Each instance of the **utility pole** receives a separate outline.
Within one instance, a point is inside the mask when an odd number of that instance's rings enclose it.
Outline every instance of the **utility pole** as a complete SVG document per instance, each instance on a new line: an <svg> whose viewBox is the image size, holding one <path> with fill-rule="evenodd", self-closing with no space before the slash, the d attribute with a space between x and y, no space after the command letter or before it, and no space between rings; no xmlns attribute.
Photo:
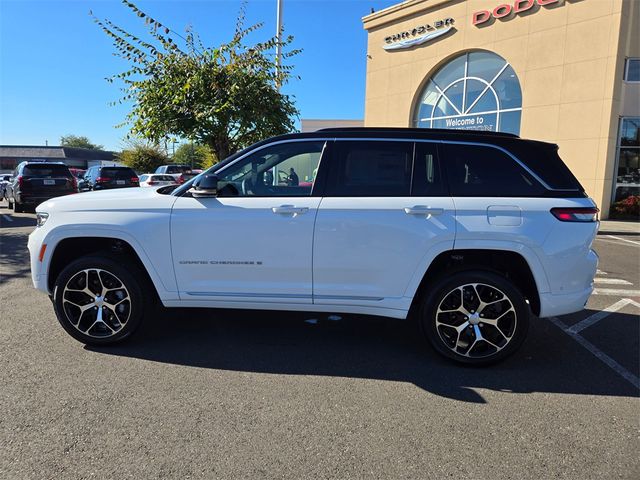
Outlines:
<svg viewBox="0 0 640 480"><path fill-rule="evenodd" d="M276 75L279 76L281 68L282 56L282 44L281 46L282 38L282 0L277 0L277 28L276 37L277 41L276 50ZM276 82L276 86L279 90L281 86L279 79Z"/></svg>

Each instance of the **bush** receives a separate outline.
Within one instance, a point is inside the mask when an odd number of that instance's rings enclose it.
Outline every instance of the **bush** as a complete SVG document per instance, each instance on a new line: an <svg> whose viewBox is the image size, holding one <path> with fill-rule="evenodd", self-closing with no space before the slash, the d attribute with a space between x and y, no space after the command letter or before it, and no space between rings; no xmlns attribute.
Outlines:
<svg viewBox="0 0 640 480"><path fill-rule="evenodd" d="M640 220L640 196L636 195L632 195L623 200L617 202L612 205L611 212L611 217L614 218L621 219Z"/></svg>
<svg viewBox="0 0 640 480"><path fill-rule="evenodd" d="M122 151L118 156L121 162L132 168L139 174L156 172L156 167L170 163L169 158L161 147L151 144L145 144L141 143L132 143L131 147Z"/></svg>

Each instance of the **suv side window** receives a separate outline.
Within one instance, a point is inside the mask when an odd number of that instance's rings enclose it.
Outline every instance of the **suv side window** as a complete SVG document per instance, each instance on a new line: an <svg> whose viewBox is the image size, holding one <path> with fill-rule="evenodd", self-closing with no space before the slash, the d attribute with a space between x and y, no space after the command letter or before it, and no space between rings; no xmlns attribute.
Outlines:
<svg viewBox="0 0 640 480"><path fill-rule="evenodd" d="M219 173L218 196L311 196L321 156L325 145L325 141L295 141L268 146L259 150L225 169Z"/></svg>
<svg viewBox="0 0 640 480"><path fill-rule="evenodd" d="M452 196L503 197L526 197L539 196L545 192L545 188L512 158L502 151L496 148L485 146L445 143L442 159L446 164L447 175Z"/></svg>
<svg viewBox="0 0 640 480"><path fill-rule="evenodd" d="M443 176L437 154L438 148L436 143L422 142L417 142L415 150L414 169L411 196L444 196L448 195L446 185L443 180Z"/></svg>
<svg viewBox="0 0 640 480"><path fill-rule="evenodd" d="M414 142L388 141L362 141L338 140L335 144L334 157L331 166L325 196L410 196Z"/></svg>

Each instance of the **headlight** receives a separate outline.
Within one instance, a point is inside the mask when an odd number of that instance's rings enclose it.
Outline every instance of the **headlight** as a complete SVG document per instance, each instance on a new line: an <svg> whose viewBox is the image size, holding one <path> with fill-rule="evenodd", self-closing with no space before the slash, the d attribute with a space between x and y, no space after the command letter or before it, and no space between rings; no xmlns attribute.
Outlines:
<svg viewBox="0 0 640 480"><path fill-rule="evenodd" d="M49 217L49 213L39 212L36 215L37 227L40 227L44 225Z"/></svg>

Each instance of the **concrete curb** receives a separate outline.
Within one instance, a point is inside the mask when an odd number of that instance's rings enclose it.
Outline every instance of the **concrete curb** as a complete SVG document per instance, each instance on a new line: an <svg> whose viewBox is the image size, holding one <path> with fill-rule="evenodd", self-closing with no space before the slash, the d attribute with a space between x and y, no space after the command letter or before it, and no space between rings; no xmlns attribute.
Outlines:
<svg viewBox="0 0 640 480"><path fill-rule="evenodd" d="M615 220L604 220L600 222L600 226L598 234L625 234L640 235L640 222L623 221Z"/></svg>

